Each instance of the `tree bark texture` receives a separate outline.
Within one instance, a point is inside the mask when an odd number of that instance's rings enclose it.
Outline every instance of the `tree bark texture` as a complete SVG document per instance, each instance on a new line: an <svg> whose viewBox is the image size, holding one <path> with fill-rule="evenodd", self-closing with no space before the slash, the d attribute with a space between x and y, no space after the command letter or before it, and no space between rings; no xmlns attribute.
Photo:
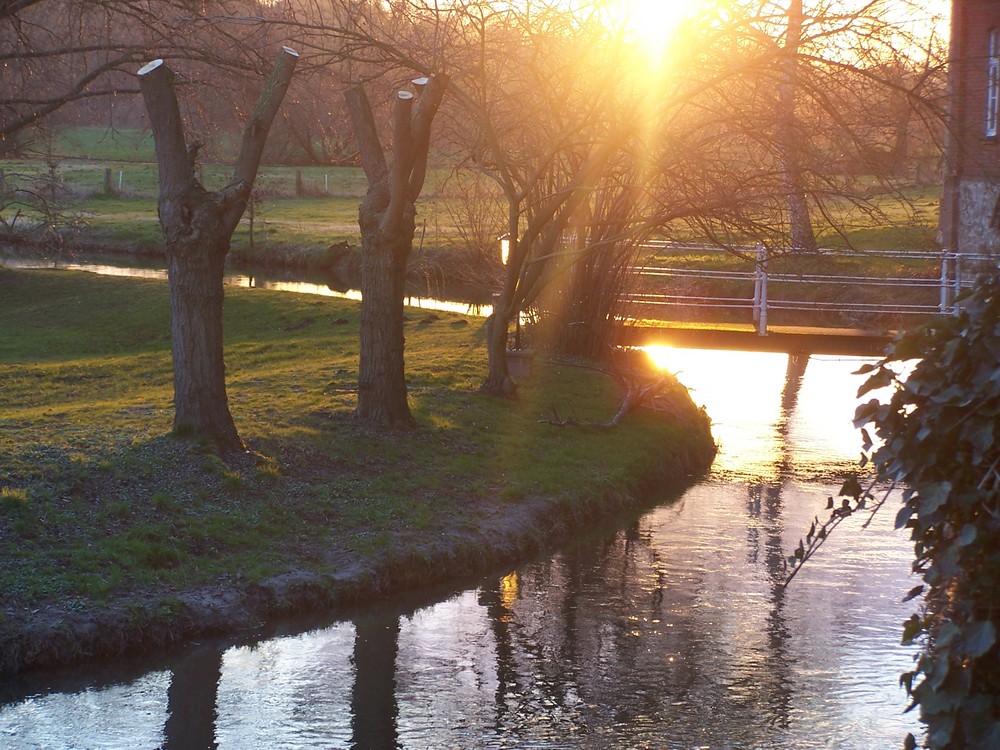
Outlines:
<svg viewBox="0 0 1000 750"><path fill-rule="evenodd" d="M139 71L140 86L149 115L156 149L160 188L158 211L168 261L174 382L174 432L192 433L212 441L222 454L247 450L237 431L228 406L223 355L223 270L233 233L245 209L256 176L268 130L287 89L298 55L288 48L283 48L245 131L239 157L230 184L214 193L204 189L195 176L195 160L200 143L186 144L171 71L160 61L154 61Z"/></svg>
<svg viewBox="0 0 1000 750"><path fill-rule="evenodd" d="M487 375L480 388L481 392L496 396L510 398L516 395L517 389L516 383L510 374L507 361L508 337L510 320L501 313L501 304L496 304L496 309L488 318L486 324L486 338L488 361Z"/></svg>
<svg viewBox="0 0 1000 750"><path fill-rule="evenodd" d="M361 281L362 290L360 336L359 390L356 417L362 421L389 427L407 429L415 424L408 405L404 358L404 288L409 257L415 232L415 215L411 206L391 232L384 232L380 223L389 205L389 187L384 179L369 189L359 211L362 240Z"/></svg>
<svg viewBox="0 0 1000 750"><path fill-rule="evenodd" d="M386 427L409 429L416 426L408 405L404 358L404 285L415 232L416 201L423 187L430 139L430 126L443 98L446 80L440 77L415 81L420 93L399 92L393 112L393 158L391 166L387 165L367 95L360 86L348 90L346 97L356 139L369 187L359 210L359 220L362 239L361 285L362 289L358 402L355 415L359 421Z"/></svg>

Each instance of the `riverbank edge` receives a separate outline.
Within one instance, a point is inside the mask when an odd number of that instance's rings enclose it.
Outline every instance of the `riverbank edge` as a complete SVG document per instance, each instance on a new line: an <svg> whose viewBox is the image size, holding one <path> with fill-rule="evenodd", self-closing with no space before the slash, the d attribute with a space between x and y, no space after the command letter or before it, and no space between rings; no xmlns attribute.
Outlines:
<svg viewBox="0 0 1000 750"><path fill-rule="evenodd" d="M18 622L6 622L0 632L0 675L11 676L39 669L60 668L94 661L146 655L182 646L185 642L208 637L223 638L234 643L257 641L281 619L378 601L397 593L470 580L522 564L542 552L554 550L594 524L649 507L681 493L705 475L717 451L705 419L704 430L668 450L669 459L642 472L627 489L604 488L587 502L571 506L546 497L527 498L516 505L494 503L495 516L470 535L466 529L447 532L415 554L411 547L407 555L340 559L331 565L302 567L260 582L239 587L212 586L193 589L152 601L132 602L87 612L54 609L37 610Z"/></svg>
<svg viewBox="0 0 1000 750"><path fill-rule="evenodd" d="M252 250L248 247L234 246L227 255L226 264L233 268L249 268L272 272L289 271L330 274L343 281L356 283L360 280L361 266L360 245L353 245L345 241L323 246L311 246L272 242L261 243ZM500 282L503 268L499 254L494 258L462 252L451 248L426 247L415 251L409 260L408 275L411 281L432 281L437 285L454 284L486 290L495 288ZM47 247L26 237L8 233L0 237L0 249L40 258L69 259L102 256L167 262L162 245L153 247L106 238L98 231L78 230L77 234L58 247Z"/></svg>

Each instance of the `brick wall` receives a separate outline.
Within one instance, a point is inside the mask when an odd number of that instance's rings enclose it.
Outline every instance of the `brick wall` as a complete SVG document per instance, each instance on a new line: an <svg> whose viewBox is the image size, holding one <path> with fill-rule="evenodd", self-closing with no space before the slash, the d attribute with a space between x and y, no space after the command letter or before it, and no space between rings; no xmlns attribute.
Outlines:
<svg viewBox="0 0 1000 750"><path fill-rule="evenodd" d="M964 252L1000 253L1000 234L991 224L1000 190L1000 137L986 137L986 120L989 37L991 30L1000 29L1000 0L953 0L951 46L949 69L950 120L947 147L946 170L941 208L941 242L947 248Z"/></svg>

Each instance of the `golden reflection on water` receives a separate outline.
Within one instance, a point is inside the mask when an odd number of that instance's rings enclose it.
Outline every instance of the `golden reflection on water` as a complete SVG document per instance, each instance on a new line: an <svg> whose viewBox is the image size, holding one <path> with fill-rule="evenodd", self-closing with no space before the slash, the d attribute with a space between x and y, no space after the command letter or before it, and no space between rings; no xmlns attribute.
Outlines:
<svg viewBox="0 0 1000 750"><path fill-rule="evenodd" d="M308 282L267 280L257 277L240 275L227 277L226 283L247 288L257 288L317 295L349 300L360 301L362 297L361 291L356 289L336 290L326 285ZM417 296L408 296L404 298L404 306L423 309L472 315L489 316L492 312L492 306L463 302L457 302Z"/></svg>
<svg viewBox="0 0 1000 750"><path fill-rule="evenodd" d="M500 583L500 598L502 606L509 609L514 605L518 598L520 590L518 573L515 571L501 578Z"/></svg>
<svg viewBox="0 0 1000 750"><path fill-rule="evenodd" d="M853 425L853 415L858 403L857 390L865 378L852 374L871 357L796 356L779 353L686 349L658 346L645 349L656 366L672 371L689 390L695 403L707 409L720 450L712 471L718 476L752 477L768 483L791 474L826 476L854 467L860 457L861 441L859 432Z"/></svg>

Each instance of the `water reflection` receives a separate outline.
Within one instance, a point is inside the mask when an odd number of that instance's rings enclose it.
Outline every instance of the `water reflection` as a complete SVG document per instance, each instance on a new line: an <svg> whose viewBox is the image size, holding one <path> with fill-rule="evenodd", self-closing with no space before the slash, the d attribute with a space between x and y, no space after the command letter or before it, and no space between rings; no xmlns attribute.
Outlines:
<svg viewBox="0 0 1000 750"><path fill-rule="evenodd" d="M17 750L36 747L413 748L826 748L853 750L897 746L905 732L918 730L896 677L911 666L911 651L899 646L899 624L910 612L898 599L909 587L909 544L891 531L891 513L860 533L860 519L850 519L789 590L782 589L783 559L856 459L858 440L851 423L859 360L674 350L666 355L713 417L721 449L712 476L676 501L593 534L558 554L433 604L377 609L325 627L237 648L195 650L161 669L113 686L23 695L0 707L0 741ZM102 717L93 727L79 717Z"/></svg>
<svg viewBox="0 0 1000 750"><path fill-rule="evenodd" d="M214 750L217 746L215 734L216 708L223 656L223 649L215 646L202 646L196 648L175 663L168 692L167 717L164 727L163 750Z"/></svg>
<svg viewBox="0 0 1000 750"><path fill-rule="evenodd" d="M355 640L353 656L355 675L351 701L352 749L357 750L395 750L398 746L397 729L398 707L396 699L396 660L400 628L398 616L383 614L363 617L355 620Z"/></svg>
<svg viewBox="0 0 1000 750"><path fill-rule="evenodd" d="M298 271L295 278L284 278L272 271L249 271L245 273L226 273L223 280L226 285L255 289L267 289L361 301L361 292L348 281L332 273ZM89 272L106 276L167 280L167 269L161 265L142 267L134 265L121 265L90 260L49 260L0 254L0 266L19 269L42 269L47 268ZM450 312L485 317L492 313L492 306L481 302L487 295L482 291L451 292L446 299L416 292L412 285L403 301L405 306L421 309Z"/></svg>

